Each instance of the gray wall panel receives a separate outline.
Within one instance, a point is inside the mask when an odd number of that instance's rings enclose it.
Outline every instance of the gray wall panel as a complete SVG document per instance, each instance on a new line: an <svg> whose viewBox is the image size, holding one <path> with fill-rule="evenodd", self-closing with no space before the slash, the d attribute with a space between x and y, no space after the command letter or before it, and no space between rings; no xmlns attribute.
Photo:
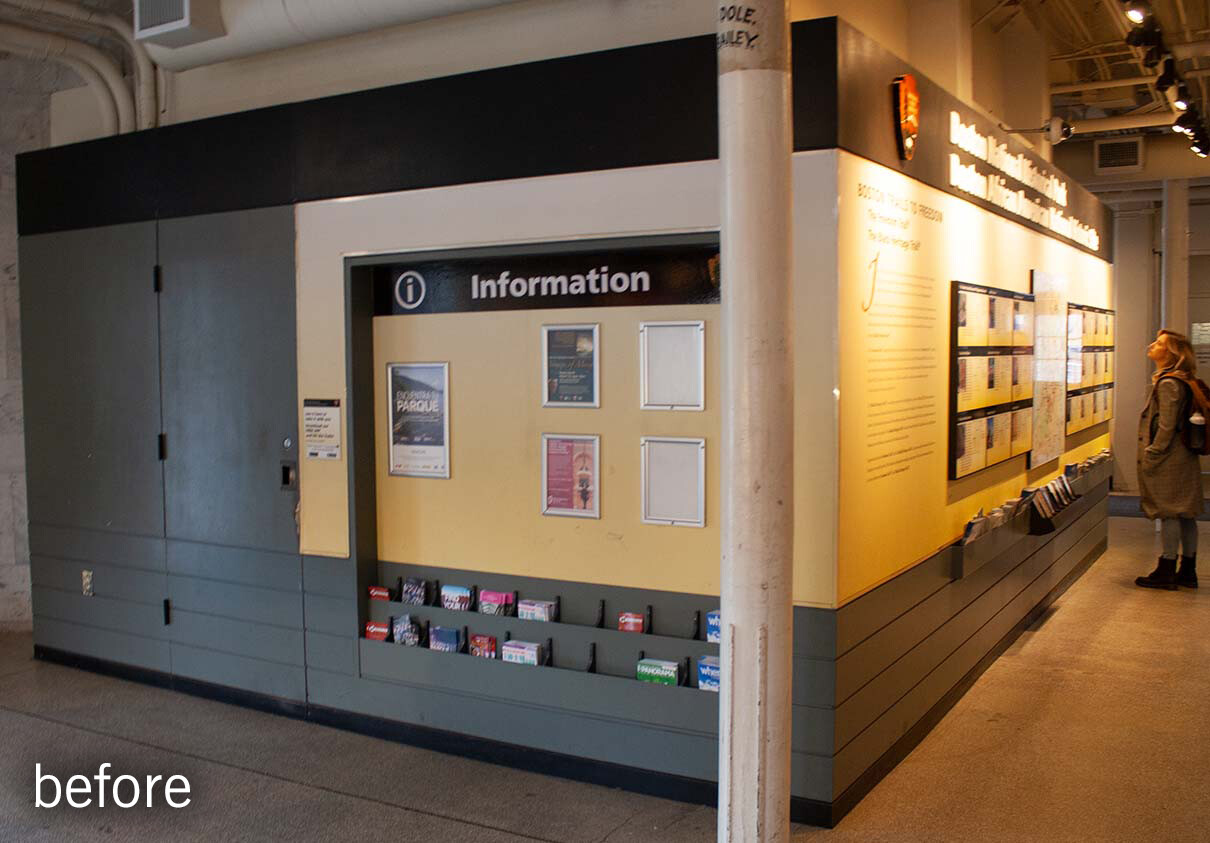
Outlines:
<svg viewBox="0 0 1210 843"><path fill-rule="evenodd" d="M34 585L75 594L82 594L82 572L90 569L93 573L93 591L95 596L120 600L125 602L151 604L158 612L162 612L162 603L167 591L166 575L162 573L73 560L63 560L34 555L31 561L31 577Z"/></svg>
<svg viewBox="0 0 1210 843"><path fill-rule="evenodd" d="M364 679L357 680L324 671L309 671L310 696L315 704L556 752L695 778L717 779L717 738L678 730L667 730L611 719L599 719L570 712L512 704L428 688Z"/></svg>
<svg viewBox="0 0 1210 843"><path fill-rule="evenodd" d="M302 629L302 602L300 594L215 581L169 575L168 580L169 595L175 610L184 610L264 624L298 629Z"/></svg>
<svg viewBox="0 0 1210 843"><path fill-rule="evenodd" d="M1102 553L1107 539L1107 522L1101 522L1054 564L1048 568L950 656L848 744L835 757L834 795L838 796L920 719L984 657L1032 609L1074 569L1086 558Z"/></svg>
<svg viewBox="0 0 1210 843"><path fill-rule="evenodd" d="M954 548L943 549L933 556L890 581L840 608L836 613L837 633L837 653L843 654L899 616L949 584L952 578Z"/></svg>
<svg viewBox="0 0 1210 843"><path fill-rule="evenodd" d="M45 618L61 621L65 623L115 631L155 639L168 639L168 628L163 623L162 606L142 604L96 596L87 598L78 592L72 593L36 586L32 590L32 605L35 618L39 620Z"/></svg>
<svg viewBox="0 0 1210 843"><path fill-rule="evenodd" d="M261 660L241 657L176 643L171 646L173 674L215 684L242 689L274 697L296 701L303 701L305 697L305 679L303 668L278 664Z"/></svg>
<svg viewBox="0 0 1210 843"><path fill-rule="evenodd" d="M311 556L303 556L303 581L305 590L309 593L322 594L347 599L354 595L356 574L355 563L347 558L334 558Z"/></svg>
<svg viewBox="0 0 1210 843"><path fill-rule="evenodd" d="M171 574L224 581L285 591L300 591L301 562L298 554L285 554L191 542L168 540L167 545L167 567Z"/></svg>
<svg viewBox="0 0 1210 843"><path fill-rule="evenodd" d="M359 662L358 655L358 639L350 637L342 637L307 630L305 634L306 661L309 668L344 674L351 676L357 675Z"/></svg>
<svg viewBox="0 0 1210 843"><path fill-rule="evenodd" d="M156 224L146 222L21 238L19 245L21 325L29 519L33 523L144 535L163 534L162 476L157 443L160 426L157 303L151 277L156 259Z"/></svg>
<svg viewBox="0 0 1210 843"><path fill-rule="evenodd" d="M91 627L75 622L70 623L40 616L34 626L34 644L67 652L163 672L170 671L169 646L168 642Z"/></svg>
<svg viewBox="0 0 1210 843"><path fill-rule="evenodd" d="M837 614L836 610L796 606L793 610L793 650L796 657L832 660L838 651L837 632Z"/></svg>
<svg viewBox="0 0 1210 843"><path fill-rule="evenodd" d="M32 554L159 571L165 571L165 542L161 536L138 536L83 529L58 527L30 523L29 541Z"/></svg>
<svg viewBox="0 0 1210 843"><path fill-rule="evenodd" d="M1046 544L1039 550L1014 566L1013 570L955 614L926 639L908 651L836 710L836 737L838 750L898 700L982 628L1070 551L1072 543L1055 541ZM1080 558L1105 532L1104 510L1086 514L1095 521L1082 521L1070 528L1066 535L1081 533L1075 544Z"/></svg>
<svg viewBox="0 0 1210 843"><path fill-rule="evenodd" d="M172 642L196 646L220 652L295 666L303 666L303 636L301 631L196 613L187 611L174 610L169 631Z"/></svg>
<svg viewBox="0 0 1210 843"><path fill-rule="evenodd" d="M836 697L836 661L800 658L796 655L793 661L793 683L792 698L794 705L804 705L819 708L834 708Z"/></svg>
<svg viewBox="0 0 1210 843"><path fill-rule="evenodd" d="M341 636L358 636L361 631L358 627L358 606L350 599L342 599L307 593L304 597L306 629Z"/></svg>
<svg viewBox="0 0 1210 843"><path fill-rule="evenodd" d="M165 278L161 306L164 425L169 445L164 471L167 537L296 554L298 544L294 515L297 492L281 490L281 460L298 460L294 240L294 214L292 206L164 220L159 223L159 256ZM293 441L290 449L282 446L286 437Z"/></svg>
<svg viewBox="0 0 1210 843"><path fill-rule="evenodd" d="M662 686L631 679L553 668L514 665L498 660L480 659L464 654L455 654L362 639L360 643L362 676L375 679L427 687L518 705L644 723L682 731L717 735L719 695L691 688Z"/></svg>
<svg viewBox="0 0 1210 843"><path fill-rule="evenodd" d="M832 802L833 759L796 752L791 753L791 792L793 796L825 802Z"/></svg>
<svg viewBox="0 0 1210 843"><path fill-rule="evenodd" d="M843 702L888 668L994 586L1033 553L1044 552L1059 556L1094 523L1104 517L1105 502L1103 498L1099 507L1084 513L1067 531L1049 536L1033 536L1015 544L1007 551L968 576L941 589L894 620L839 658L837 662L837 703Z"/></svg>

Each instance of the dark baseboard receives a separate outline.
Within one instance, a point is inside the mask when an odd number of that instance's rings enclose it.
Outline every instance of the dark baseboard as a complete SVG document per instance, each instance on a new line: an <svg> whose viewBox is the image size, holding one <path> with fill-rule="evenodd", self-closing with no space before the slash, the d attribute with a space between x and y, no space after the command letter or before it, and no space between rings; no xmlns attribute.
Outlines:
<svg viewBox="0 0 1210 843"><path fill-rule="evenodd" d="M833 827L848 813L899 763L922 741L974 684L977 680L1045 611L1060 596L1106 551L1108 541L1107 537L1100 540L1070 572L1032 609L947 693L889 749L831 804L833 819L829 827Z"/></svg>

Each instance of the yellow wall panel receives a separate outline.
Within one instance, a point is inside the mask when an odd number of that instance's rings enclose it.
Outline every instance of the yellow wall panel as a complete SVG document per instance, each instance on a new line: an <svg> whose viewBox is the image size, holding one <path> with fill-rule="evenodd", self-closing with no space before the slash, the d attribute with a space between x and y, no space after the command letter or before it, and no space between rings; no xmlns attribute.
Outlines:
<svg viewBox="0 0 1210 843"><path fill-rule="evenodd" d="M374 326L376 381L375 423L380 557L385 560L664 590L719 593L719 460L718 305L686 306L517 311L375 317ZM397 362L449 362L451 477L446 479L389 476L388 470L389 426L386 366ZM706 322L706 409L702 411L639 410L639 322L700 319ZM700 528L644 524L641 520L641 435L701 437L706 439L706 527ZM600 323L601 408L542 408L541 328L542 324ZM600 519L541 515L541 436L544 432L600 435Z"/></svg>
<svg viewBox="0 0 1210 843"><path fill-rule="evenodd" d="M839 163L840 497L837 601L843 604L924 559L960 537L966 520L1017 495L1022 487L1046 482L1068 463L1109 445L1109 425L1103 424L1073 440L1063 458L1028 472L1024 455L952 482L947 479L951 282L955 280L1029 293L1032 269L1040 269L1067 280L1069 300L1100 307L1112 307L1111 266L1097 258L887 168L842 152Z"/></svg>

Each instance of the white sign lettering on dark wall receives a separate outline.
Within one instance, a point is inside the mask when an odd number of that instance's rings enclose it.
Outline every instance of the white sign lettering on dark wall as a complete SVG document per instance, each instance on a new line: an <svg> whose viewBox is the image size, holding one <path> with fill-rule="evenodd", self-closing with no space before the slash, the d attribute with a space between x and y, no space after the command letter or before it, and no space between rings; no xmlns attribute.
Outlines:
<svg viewBox="0 0 1210 843"><path fill-rule="evenodd" d="M974 124L965 123L958 111L950 111L950 145L991 167L994 172L987 173L975 163L964 163L957 151L949 153L949 185L960 191L984 200L1012 214L1044 227L1065 238L1095 251L1100 248L1100 235L1096 228L1082 223L1064 211L1068 204L1068 183L1057 176L1046 173L1024 154L1010 152L1008 145L978 131ZM1036 200L1026 192L1026 188L1040 196Z"/></svg>
<svg viewBox="0 0 1210 843"><path fill-rule="evenodd" d="M534 254L513 254L495 257L453 257L405 262L398 258L388 258L381 264L358 268L373 273L374 312L379 315L402 315L475 311L716 303L720 300L719 258L717 245L667 245L593 251L544 252L537 246Z"/></svg>

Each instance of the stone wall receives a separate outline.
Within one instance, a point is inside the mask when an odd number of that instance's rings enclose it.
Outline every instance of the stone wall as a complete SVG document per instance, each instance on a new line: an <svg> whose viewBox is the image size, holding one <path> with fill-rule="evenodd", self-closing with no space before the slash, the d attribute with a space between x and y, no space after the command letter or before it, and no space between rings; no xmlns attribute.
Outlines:
<svg viewBox="0 0 1210 843"><path fill-rule="evenodd" d="M0 53L0 628L28 628L31 622L30 585L22 400L18 285L15 156L19 152L46 147L49 137L49 96L54 91L81 83L73 74L52 63L24 61Z"/></svg>

